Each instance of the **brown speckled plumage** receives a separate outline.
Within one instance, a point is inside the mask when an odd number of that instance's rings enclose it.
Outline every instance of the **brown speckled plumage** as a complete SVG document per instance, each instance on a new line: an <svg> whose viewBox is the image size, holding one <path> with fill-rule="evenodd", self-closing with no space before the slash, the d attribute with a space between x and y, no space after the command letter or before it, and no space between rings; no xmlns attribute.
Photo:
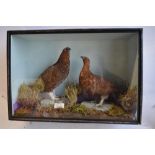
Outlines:
<svg viewBox="0 0 155 155"><path fill-rule="evenodd" d="M56 63L48 67L40 76L44 83L44 90L45 92L49 92L53 90L53 89L57 87L65 80L69 73L70 65L70 56L69 51L70 53L70 49L71 48L68 47L64 48Z"/></svg>
<svg viewBox="0 0 155 155"><path fill-rule="evenodd" d="M83 67L80 73L79 80L79 85L81 90L83 94L85 94L93 96L106 96L110 94L115 91L115 87L114 86L111 82L107 80L102 77L98 76L94 74L90 71L90 62L89 58L85 57L81 57L83 60Z"/></svg>

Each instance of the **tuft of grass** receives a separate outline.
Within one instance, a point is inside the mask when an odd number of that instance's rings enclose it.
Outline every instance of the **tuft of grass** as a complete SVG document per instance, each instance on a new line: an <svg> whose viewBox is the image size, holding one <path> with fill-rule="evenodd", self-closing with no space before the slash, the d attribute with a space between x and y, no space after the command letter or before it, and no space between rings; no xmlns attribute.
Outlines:
<svg viewBox="0 0 155 155"><path fill-rule="evenodd" d="M131 111L135 109L137 102L138 98L137 91L137 87L133 87L132 89L128 89L128 91L124 94L119 97L120 102L122 107L123 107L123 109L127 111Z"/></svg>
<svg viewBox="0 0 155 155"><path fill-rule="evenodd" d="M20 105L21 103L21 105L26 107L27 106L34 106L38 103L39 99L39 95L38 91L37 91L34 89L33 89L29 86L23 83L23 85L22 83L20 87L19 87L17 100Z"/></svg>
<svg viewBox="0 0 155 155"><path fill-rule="evenodd" d="M43 80L40 78L38 78L35 82L30 85L30 86L34 91L38 92L42 92L44 90L45 86Z"/></svg>
<svg viewBox="0 0 155 155"><path fill-rule="evenodd" d="M18 90L18 95L17 100L19 103L20 104L25 107L33 107L37 105L39 101L39 93L44 90L44 83L42 79L40 78L39 77L36 81L29 85L25 84L26 83L21 84L21 85Z"/></svg>
<svg viewBox="0 0 155 155"><path fill-rule="evenodd" d="M72 105L76 104L77 102L78 89L78 85L73 83L68 83L65 87L65 95L69 101L69 104Z"/></svg>

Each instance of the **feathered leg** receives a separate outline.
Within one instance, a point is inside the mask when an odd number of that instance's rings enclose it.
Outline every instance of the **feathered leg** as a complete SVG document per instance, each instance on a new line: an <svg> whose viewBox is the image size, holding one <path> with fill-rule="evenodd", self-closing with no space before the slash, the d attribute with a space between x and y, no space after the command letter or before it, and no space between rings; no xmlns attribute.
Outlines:
<svg viewBox="0 0 155 155"><path fill-rule="evenodd" d="M99 103L95 105L98 106L102 106L104 102L104 100L108 98L108 94L107 96L101 96L101 99Z"/></svg>
<svg viewBox="0 0 155 155"><path fill-rule="evenodd" d="M54 90L51 92L49 92L49 95L52 101L53 99L53 102L56 98L56 96Z"/></svg>

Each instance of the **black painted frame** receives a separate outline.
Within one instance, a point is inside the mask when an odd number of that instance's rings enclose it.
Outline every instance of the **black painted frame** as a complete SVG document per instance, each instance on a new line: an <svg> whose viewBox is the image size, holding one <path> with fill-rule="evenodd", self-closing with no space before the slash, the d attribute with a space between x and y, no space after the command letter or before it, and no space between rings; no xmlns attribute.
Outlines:
<svg viewBox="0 0 155 155"><path fill-rule="evenodd" d="M7 31L7 83L8 103L8 116L9 120L24 121L33 121L52 122L61 122L88 123L98 123L117 124L141 124L142 110L142 101L143 81L143 29L141 28L109 28L105 29L97 28L90 28L88 29L59 29L39 30L19 30ZM50 118L24 117L17 117L12 115L12 105L11 78L11 37L12 35L21 34L62 34L65 33L137 33L139 37L137 38L139 38L138 43L139 41L138 53L139 57L138 58L138 99L137 116L137 120L131 121L120 121L91 119L92 120L86 119L68 119Z"/></svg>

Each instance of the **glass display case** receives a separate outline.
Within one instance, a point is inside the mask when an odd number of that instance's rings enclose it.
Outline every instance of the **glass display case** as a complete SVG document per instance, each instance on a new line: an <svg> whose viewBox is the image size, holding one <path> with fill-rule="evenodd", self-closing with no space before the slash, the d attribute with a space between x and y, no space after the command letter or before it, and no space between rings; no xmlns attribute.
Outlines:
<svg viewBox="0 0 155 155"><path fill-rule="evenodd" d="M142 92L142 29L135 28L103 29L97 29L66 29L44 30L31 30L9 31L7 33L7 58L8 80L8 106L9 120L44 121L80 122L111 123L120 123L137 124L141 122Z"/></svg>

